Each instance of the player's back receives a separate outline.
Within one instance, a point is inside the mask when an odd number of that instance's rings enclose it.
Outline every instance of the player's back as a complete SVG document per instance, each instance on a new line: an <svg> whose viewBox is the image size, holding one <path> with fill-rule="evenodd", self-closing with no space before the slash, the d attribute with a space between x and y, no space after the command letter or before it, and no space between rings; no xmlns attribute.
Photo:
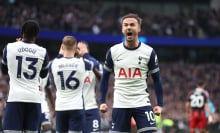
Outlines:
<svg viewBox="0 0 220 133"><path fill-rule="evenodd" d="M83 109L82 93L82 89L84 82L86 70L85 72L85 64L83 60L84 59L72 58L63 58L65 57L57 59L57 58L53 60L51 67L51 69L53 76L55 85L57 90L56 95L56 111L66 110L79 109Z"/></svg>
<svg viewBox="0 0 220 133"><path fill-rule="evenodd" d="M39 46L33 43L29 43L21 41L17 41L19 42L9 43L6 48L6 56L7 60L8 72L10 79L10 90L8 98L8 101L32 102L36 103L40 103L39 80L40 70L41 72L42 67L45 62L47 56L47 52L46 49Z"/></svg>
<svg viewBox="0 0 220 133"><path fill-rule="evenodd" d="M207 101L207 96L205 92L203 90L196 88L194 91L190 92L189 96L190 106L193 111L197 110L202 111L200 110L204 110L205 104Z"/></svg>

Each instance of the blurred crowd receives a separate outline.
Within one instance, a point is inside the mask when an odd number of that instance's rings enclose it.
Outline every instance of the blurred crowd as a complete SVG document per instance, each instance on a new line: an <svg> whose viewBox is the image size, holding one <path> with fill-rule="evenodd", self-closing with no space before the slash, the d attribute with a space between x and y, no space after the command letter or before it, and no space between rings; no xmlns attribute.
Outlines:
<svg viewBox="0 0 220 133"><path fill-rule="evenodd" d="M0 0L0 26L18 28L25 20L30 18L35 19L38 21L42 29L47 30L61 31L70 32L91 33L96 34L112 34L114 35L121 34L120 25L121 27L121 16L126 13L131 12L138 13L143 19L142 31L141 34L148 36L163 36L186 37L196 37L200 38L207 37L220 37L220 10L209 9L192 9L187 13L181 10L173 15L167 15L162 12L159 14L152 14L146 9L142 9L140 4L148 4L147 2L137 3L133 4L133 6L129 6L122 2L113 2L109 5L105 2L101 0L91 1L86 1L83 3L72 1L67 3L63 3L59 1L39 1L35 0L31 1L19 0L12 4L5 0Z"/></svg>

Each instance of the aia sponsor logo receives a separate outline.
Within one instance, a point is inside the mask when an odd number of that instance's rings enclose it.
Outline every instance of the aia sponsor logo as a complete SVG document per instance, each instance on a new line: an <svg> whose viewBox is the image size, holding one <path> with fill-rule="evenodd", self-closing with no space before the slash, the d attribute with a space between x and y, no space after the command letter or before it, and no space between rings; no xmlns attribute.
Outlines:
<svg viewBox="0 0 220 133"><path fill-rule="evenodd" d="M90 79L89 76L86 76L85 80L84 78L84 83L89 83L90 85L91 81Z"/></svg>
<svg viewBox="0 0 220 133"><path fill-rule="evenodd" d="M124 68L120 68L118 76L120 78L142 78L142 76L141 72L139 68L132 68L134 69L130 68L126 69Z"/></svg>

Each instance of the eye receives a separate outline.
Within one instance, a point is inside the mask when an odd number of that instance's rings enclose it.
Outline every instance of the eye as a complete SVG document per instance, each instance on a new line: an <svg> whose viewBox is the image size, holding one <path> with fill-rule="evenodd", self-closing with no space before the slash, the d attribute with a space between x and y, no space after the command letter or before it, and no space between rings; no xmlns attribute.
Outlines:
<svg viewBox="0 0 220 133"><path fill-rule="evenodd" d="M124 27L128 26L128 24L123 24Z"/></svg>

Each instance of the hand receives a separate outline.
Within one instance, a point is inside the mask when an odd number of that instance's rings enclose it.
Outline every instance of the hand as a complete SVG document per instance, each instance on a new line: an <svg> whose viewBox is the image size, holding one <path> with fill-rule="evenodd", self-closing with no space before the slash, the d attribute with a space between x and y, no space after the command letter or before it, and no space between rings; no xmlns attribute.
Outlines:
<svg viewBox="0 0 220 133"><path fill-rule="evenodd" d="M107 104L104 103L100 105L100 111L103 113L107 112L108 108Z"/></svg>
<svg viewBox="0 0 220 133"><path fill-rule="evenodd" d="M153 109L154 114L158 116L162 113L162 107L158 106L155 106Z"/></svg>
<svg viewBox="0 0 220 133"><path fill-rule="evenodd" d="M213 120L212 116L210 114L208 117L208 124L211 124Z"/></svg>
<svg viewBox="0 0 220 133"><path fill-rule="evenodd" d="M214 124L216 122L214 118L214 115L212 114L213 115L209 115L208 118L208 124Z"/></svg>

